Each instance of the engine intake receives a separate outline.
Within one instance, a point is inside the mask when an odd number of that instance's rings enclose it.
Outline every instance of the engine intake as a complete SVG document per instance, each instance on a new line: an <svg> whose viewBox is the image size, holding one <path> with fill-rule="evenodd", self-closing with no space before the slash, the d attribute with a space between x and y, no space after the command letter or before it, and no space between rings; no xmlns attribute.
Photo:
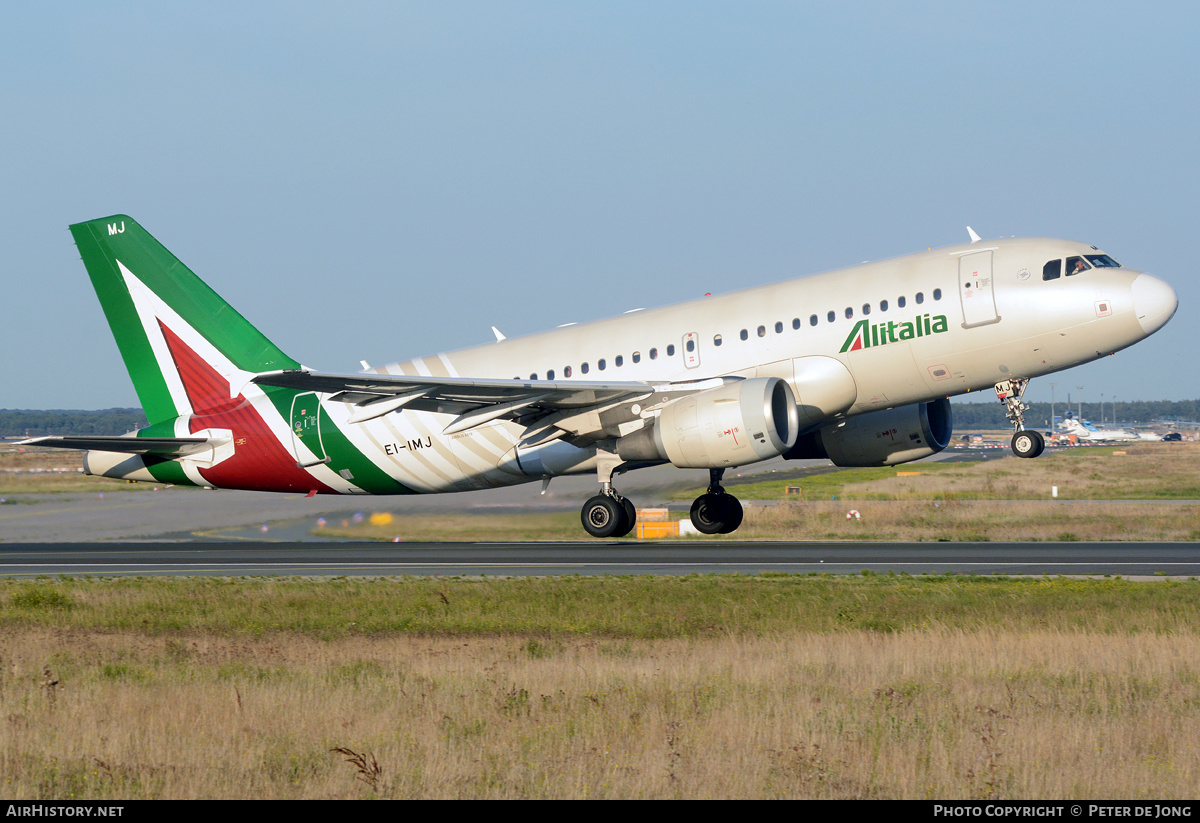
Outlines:
<svg viewBox="0 0 1200 823"><path fill-rule="evenodd" d="M624 460L632 462L666 460L681 468L721 468L748 464L781 455L795 444L799 429L798 409L791 388L779 377L744 379L683 398L664 407L659 416L641 429L616 441L618 454Z"/></svg>
<svg viewBox="0 0 1200 823"><path fill-rule="evenodd" d="M952 434L952 415L949 399L943 398L936 401L871 412L826 425L798 439L797 443L783 456L787 459L826 458L841 467L860 467L893 465L919 459L940 452L949 444Z"/></svg>

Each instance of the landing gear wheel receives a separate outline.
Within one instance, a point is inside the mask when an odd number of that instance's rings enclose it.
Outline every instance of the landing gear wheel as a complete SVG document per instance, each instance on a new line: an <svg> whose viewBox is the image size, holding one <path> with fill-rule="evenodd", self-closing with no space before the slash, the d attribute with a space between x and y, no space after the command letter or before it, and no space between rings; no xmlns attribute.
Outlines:
<svg viewBox="0 0 1200 823"><path fill-rule="evenodd" d="M739 501L731 495L724 493L707 493L700 496L693 502L690 513L690 519L697 530L704 534L727 534L735 530L741 524L743 512Z"/></svg>
<svg viewBox="0 0 1200 823"><path fill-rule="evenodd" d="M722 529L720 533L725 534L732 533L740 526L743 519L743 510L741 505L737 498L726 493L726 497L729 511L725 526Z"/></svg>
<svg viewBox="0 0 1200 823"><path fill-rule="evenodd" d="M620 528L611 535L613 537L624 537L633 530L636 523L636 510L634 504L627 498L622 497L620 500L624 515L624 519Z"/></svg>
<svg viewBox="0 0 1200 823"><path fill-rule="evenodd" d="M633 527L631 522L624 532L620 530L626 526L627 517L625 508L620 500L610 496L601 494L593 497L586 501L581 511L581 522L586 531L592 536L604 538L625 534Z"/></svg>
<svg viewBox="0 0 1200 823"><path fill-rule="evenodd" d="M1018 431L1013 436L1011 443L1011 448L1015 455L1022 458L1035 458L1043 452L1045 446L1044 439L1040 433L1035 431Z"/></svg>

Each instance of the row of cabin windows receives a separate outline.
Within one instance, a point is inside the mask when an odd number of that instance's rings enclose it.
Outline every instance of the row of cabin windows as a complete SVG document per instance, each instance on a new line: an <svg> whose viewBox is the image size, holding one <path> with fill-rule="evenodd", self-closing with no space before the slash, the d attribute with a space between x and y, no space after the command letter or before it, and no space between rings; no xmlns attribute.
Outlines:
<svg viewBox="0 0 1200 823"><path fill-rule="evenodd" d="M630 357L630 361L634 364L641 363L642 353L635 350ZM650 348L647 353L649 360L656 360L659 356L659 350L655 348ZM605 371L608 365L606 359L597 360L596 367L598 371ZM624 365L624 359L623 355L617 355L613 360L613 365L618 368ZM573 367L569 365L563 368L563 377L568 378L573 376ZM675 344L669 344L665 351L667 357L673 357L676 349ZM580 365L580 374L588 374L590 370L590 365L587 361ZM555 370L552 369L546 372L546 380L555 380ZM689 351L694 349L694 341L688 340ZM535 373L530 375L530 380L537 380L539 376Z"/></svg>
<svg viewBox="0 0 1200 823"><path fill-rule="evenodd" d="M832 323L837 321L837 311L829 310L826 316L827 322ZM818 314L812 314L809 319L809 325L814 327L819 325L820 319ZM802 320L797 317L791 321L792 330L799 330L802 326ZM855 311L853 307L846 307L844 313L845 319L853 319ZM766 326L761 325L756 328L756 335L761 338L767 335ZM860 308L863 315L870 315L872 310L872 304L866 303ZM781 334L784 330L784 324L778 320L774 325L775 334ZM916 304L923 304L925 300L924 292L916 292L915 299ZM942 299L942 290L938 288L932 291L933 300L938 301ZM897 308L904 308L907 302L905 296L899 296L896 302ZM886 299L879 302L879 311L886 312L889 308L889 303ZM744 341L749 340L749 329L742 329L739 334L740 339ZM722 336L718 333L713 340L715 347L723 344Z"/></svg>
<svg viewBox="0 0 1200 823"><path fill-rule="evenodd" d="M759 338L767 337L767 329L765 325L759 325L755 331ZM657 348L650 348L647 354L650 360L658 360L659 352ZM826 316L827 322L832 323L837 321L837 311L830 310ZM792 330L799 330L802 326L801 318L797 317L791 321ZM774 325L774 333L781 334L784 330L784 323L778 320ZM879 312L886 312L889 308L889 301L885 299L879 302ZM872 307L871 303L864 303L861 310L863 315L871 315ZM942 292L940 288L935 288L932 293L933 301L942 300ZM898 296L896 303L898 309L906 307L906 296ZM624 363L623 355L617 355L612 362L615 367L621 367ZM852 319L854 315L854 307L845 307L844 314L846 319ZM606 359L599 359L596 364L598 371L604 371L607 367ZM568 365L563 370L563 377L568 378L573 377L573 367ZM917 304L923 304L925 300L924 292L917 292L914 299ZM640 363L642 356L640 352L634 352L630 359L633 364ZM718 347L722 345L723 339L721 334L715 334L713 340L713 345ZM749 329L742 329L738 335L743 342L749 339ZM580 374L590 373L590 366L587 361L580 365ZM809 317L809 326L818 326L819 316L814 314ZM689 353L695 350L695 340L688 339L685 344ZM673 357L675 353L675 345L666 346L666 356ZM555 370L547 370L545 380L555 380ZM532 373L529 380L538 380L537 373Z"/></svg>

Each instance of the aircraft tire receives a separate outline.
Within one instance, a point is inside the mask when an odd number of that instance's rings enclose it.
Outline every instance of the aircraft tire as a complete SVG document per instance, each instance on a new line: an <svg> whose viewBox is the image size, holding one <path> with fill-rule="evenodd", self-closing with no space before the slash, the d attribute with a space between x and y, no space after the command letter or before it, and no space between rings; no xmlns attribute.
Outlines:
<svg viewBox="0 0 1200 823"><path fill-rule="evenodd" d="M607 495L596 495L585 502L581 511L581 521L584 528L592 537L604 538L626 534L633 527L631 522L625 531L621 531L629 519L621 502Z"/></svg>
<svg viewBox="0 0 1200 823"><path fill-rule="evenodd" d="M715 494L707 493L696 498L691 507L690 514L690 519L697 530L704 534L729 533L724 530L732 520L733 508L728 501L733 500L736 505L736 498L726 494ZM736 507L739 516L742 510L739 503ZM740 516L737 522L740 524Z"/></svg>
<svg viewBox="0 0 1200 823"><path fill-rule="evenodd" d="M1045 445L1043 436L1038 431L1018 431L1013 436L1011 443L1011 449L1016 456L1023 458L1034 458L1040 455L1044 450Z"/></svg>
<svg viewBox="0 0 1200 823"><path fill-rule="evenodd" d="M728 534L733 532L740 526L743 519L743 509L738 499L731 495L725 494L726 501L728 509L728 516L725 524L719 533L724 534Z"/></svg>
<svg viewBox="0 0 1200 823"><path fill-rule="evenodd" d="M633 503L627 498L621 497L620 500L624 515L624 521L618 530L611 535L613 537L623 537L629 534L634 528L636 524L636 509Z"/></svg>

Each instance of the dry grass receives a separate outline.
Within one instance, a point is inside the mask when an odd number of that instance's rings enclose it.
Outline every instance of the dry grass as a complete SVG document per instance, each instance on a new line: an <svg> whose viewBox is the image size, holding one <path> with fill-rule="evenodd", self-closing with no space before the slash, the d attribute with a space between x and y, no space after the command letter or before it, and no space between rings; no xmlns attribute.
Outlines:
<svg viewBox="0 0 1200 823"><path fill-rule="evenodd" d="M934 627L900 632L793 633L771 637L659 640L387 637L325 642L298 636L248 640L206 637L163 638L31 629L8 633L0 652L0 765L4 796L16 799L197 798L1000 798L1193 798L1200 778L1200 636L952 629ZM46 666L60 683L52 703L43 684Z"/></svg>
<svg viewBox="0 0 1200 823"><path fill-rule="evenodd" d="M849 498L841 501L747 506L745 520L734 536L740 539L845 540L884 541L1191 541L1200 540L1200 504L1108 502L998 501L858 501ZM859 519L846 518L850 511L859 511Z"/></svg>
<svg viewBox="0 0 1200 823"><path fill-rule="evenodd" d="M1002 500L1051 500L1053 486L1058 488L1058 499L1120 500L1125 499L1200 500L1200 443L1141 443L1052 450L1033 460L1008 456L980 462L919 462L890 467L788 472L767 481L753 475L727 483L731 491L744 500L793 500L797 497L786 492L787 487L799 487L805 501L829 500L831 496L857 500L979 499ZM681 499L693 496L693 492L680 492Z"/></svg>
<svg viewBox="0 0 1200 823"><path fill-rule="evenodd" d="M87 491L117 491L151 487L151 484L125 483L110 479L87 476L82 473L83 453L78 451L55 449L18 448L4 445L0 450L0 493L5 495Z"/></svg>
<svg viewBox="0 0 1200 823"><path fill-rule="evenodd" d="M1058 499L1096 500L1151 499L1200 500L1200 442L1163 443L1142 442L1136 443L1069 449L1051 452L1033 460L1021 459L1011 455L996 461L968 464L949 464L934 473L901 475L897 472L922 472L928 465L914 464L895 468L895 477L855 484L844 491L860 499L946 499L1049 500L1052 487L1057 487Z"/></svg>

